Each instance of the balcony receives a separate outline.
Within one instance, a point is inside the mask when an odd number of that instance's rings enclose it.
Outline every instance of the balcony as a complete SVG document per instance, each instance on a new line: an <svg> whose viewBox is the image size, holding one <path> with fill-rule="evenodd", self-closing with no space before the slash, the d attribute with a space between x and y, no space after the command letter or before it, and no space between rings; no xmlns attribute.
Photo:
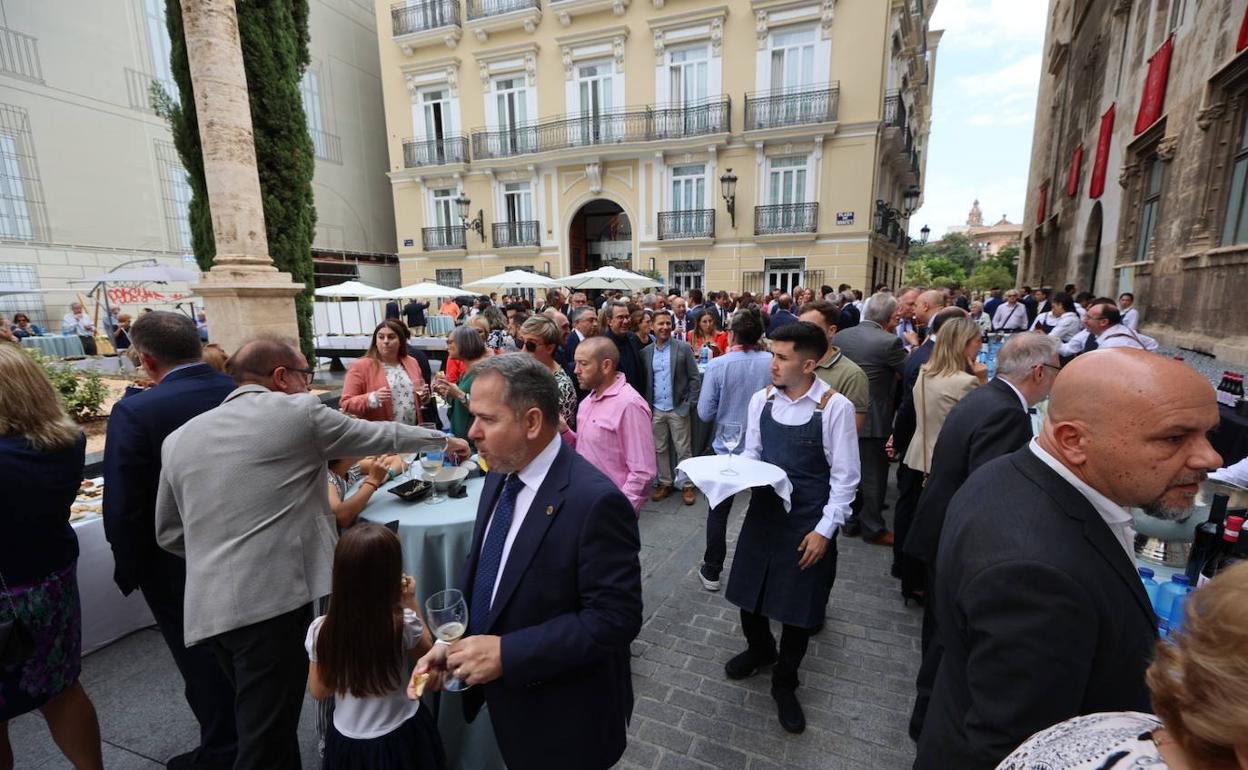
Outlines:
<svg viewBox="0 0 1248 770"><path fill-rule="evenodd" d="M890 128L907 129L907 116L905 104L897 90L891 90L886 93L884 101L884 126Z"/></svg>
<svg viewBox="0 0 1248 770"><path fill-rule="evenodd" d="M341 140L339 136L322 130L309 128L309 132L314 148L314 154L317 159L339 164L343 163Z"/></svg>
<svg viewBox="0 0 1248 770"><path fill-rule="evenodd" d="M812 234L817 232L819 203L797 203L791 204L755 206L755 227L754 232L756 236L788 234Z"/></svg>
<svg viewBox="0 0 1248 770"><path fill-rule="evenodd" d="M422 228L422 246L425 251L466 250L466 235L465 228L461 225L440 227L428 227Z"/></svg>
<svg viewBox="0 0 1248 770"><path fill-rule="evenodd" d="M392 30L394 40L401 48L405 55L411 55L417 48L444 43L452 49L457 45L462 33L460 28L461 20L458 0L420 0L416 2L397 3L391 6Z"/></svg>
<svg viewBox="0 0 1248 770"><path fill-rule="evenodd" d="M839 84L835 82L825 87L806 87L747 93L745 104L745 131L751 131L832 122L837 121Z"/></svg>
<svg viewBox="0 0 1248 770"><path fill-rule="evenodd" d="M530 34L534 32L540 22L542 14L540 0L466 0L467 14L467 26L474 34L479 42L486 42L490 33L522 28Z"/></svg>
<svg viewBox="0 0 1248 770"><path fill-rule="evenodd" d="M430 140L419 140L411 139L403 141L403 159L405 168L413 168L465 163L467 159L467 138L462 135Z"/></svg>
<svg viewBox="0 0 1248 770"><path fill-rule="evenodd" d="M492 224L492 230L493 244L496 249L540 246L540 222L536 220L526 220L511 222L496 222Z"/></svg>
<svg viewBox="0 0 1248 770"><path fill-rule="evenodd" d="M584 146L616 145L678 139L724 133L729 131L731 106L729 97L716 97L685 105L658 105L595 115L565 116L501 130L477 130L472 133L473 158L477 160L504 158Z"/></svg>
<svg viewBox="0 0 1248 770"><path fill-rule="evenodd" d="M617 17L623 16L632 0L551 0L550 8L563 28L571 25L572 19L578 16L609 10Z"/></svg>
<svg viewBox="0 0 1248 770"><path fill-rule="evenodd" d="M658 240L707 239L713 238L715 233L715 209L694 209L677 211L659 212L658 217Z"/></svg>

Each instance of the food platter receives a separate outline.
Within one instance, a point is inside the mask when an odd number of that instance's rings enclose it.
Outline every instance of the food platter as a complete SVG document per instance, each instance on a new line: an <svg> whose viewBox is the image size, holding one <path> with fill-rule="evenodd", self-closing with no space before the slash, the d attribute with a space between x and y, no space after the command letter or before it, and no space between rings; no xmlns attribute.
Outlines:
<svg viewBox="0 0 1248 770"><path fill-rule="evenodd" d="M102 505L104 489L103 477L99 477L92 479L88 479L81 482L76 498L71 505L68 518L71 523L102 515Z"/></svg>

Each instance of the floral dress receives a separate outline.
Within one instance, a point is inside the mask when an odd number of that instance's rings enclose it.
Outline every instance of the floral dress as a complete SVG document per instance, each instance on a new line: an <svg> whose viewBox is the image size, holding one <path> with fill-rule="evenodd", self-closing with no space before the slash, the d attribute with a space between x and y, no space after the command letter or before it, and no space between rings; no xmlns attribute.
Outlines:
<svg viewBox="0 0 1248 770"><path fill-rule="evenodd" d="M557 366L553 371L560 395L560 414L571 429L575 430L578 404L576 389L569 374L561 367Z"/></svg>
<svg viewBox="0 0 1248 770"><path fill-rule="evenodd" d="M394 421L406 425L416 425L419 421L419 411L416 401L414 385L404 366L400 364L383 364L388 385L391 392L394 416Z"/></svg>

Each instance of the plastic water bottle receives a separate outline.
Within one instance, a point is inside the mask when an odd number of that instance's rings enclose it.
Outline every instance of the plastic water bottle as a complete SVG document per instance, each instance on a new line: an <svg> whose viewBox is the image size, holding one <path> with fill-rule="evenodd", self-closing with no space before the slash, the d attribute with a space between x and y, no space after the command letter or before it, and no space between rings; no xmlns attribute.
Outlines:
<svg viewBox="0 0 1248 770"><path fill-rule="evenodd" d="M1156 608L1158 595L1161 587L1154 577L1154 570L1146 567L1139 567L1138 571L1149 599L1151 605Z"/></svg>
<svg viewBox="0 0 1248 770"><path fill-rule="evenodd" d="M449 466L454 467L460 464L459 458L452 455L453 454L449 450L443 453L444 459L444 467ZM455 438L450 428L446 426L443 430L444 435L448 442L448 449L450 440Z"/></svg>
<svg viewBox="0 0 1248 770"><path fill-rule="evenodd" d="M1158 617L1159 629L1163 635L1169 635L1180 629L1182 624L1182 605L1191 589L1189 580L1185 574L1174 574L1170 581L1160 587L1155 608Z"/></svg>
<svg viewBox="0 0 1248 770"><path fill-rule="evenodd" d="M700 350L700 363L704 366L710 363L711 357L711 351L709 345L704 344Z"/></svg>

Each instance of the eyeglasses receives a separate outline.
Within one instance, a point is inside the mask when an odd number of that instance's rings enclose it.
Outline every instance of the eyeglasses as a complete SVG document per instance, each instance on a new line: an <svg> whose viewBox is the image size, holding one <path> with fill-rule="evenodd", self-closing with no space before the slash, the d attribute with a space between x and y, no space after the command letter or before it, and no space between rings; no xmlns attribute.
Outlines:
<svg viewBox="0 0 1248 770"><path fill-rule="evenodd" d="M1062 367L1044 363L1036 365L1039 367L1048 368L1052 369L1056 371L1060 371Z"/></svg>
<svg viewBox="0 0 1248 770"><path fill-rule="evenodd" d="M284 366L275 367L269 374L271 378L277 371L279 369L284 369L289 372L294 372L303 374L306 382L311 383L315 377L316 370L312 368L299 368Z"/></svg>

